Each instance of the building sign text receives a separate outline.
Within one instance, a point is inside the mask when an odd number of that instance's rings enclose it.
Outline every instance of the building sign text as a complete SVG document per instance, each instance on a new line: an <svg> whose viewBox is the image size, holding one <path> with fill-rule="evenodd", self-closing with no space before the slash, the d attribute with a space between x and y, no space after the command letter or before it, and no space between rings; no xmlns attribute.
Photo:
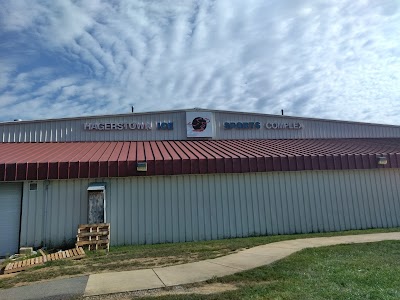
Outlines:
<svg viewBox="0 0 400 300"><path fill-rule="evenodd" d="M150 122L130 122L128 123L85 123L83 124L84 130L109 131L112 130L151 130L152 128L152 123ZM156 128L160 130L173 130L173 122L157 122L156 124Z"/></svg>
<svg viewBox="0 0 400 300"><path fill-rule="evenodd" d="M300 123L271 123L269 122L265 124L265 127L268 129L302 129L303 127L304 126Z"/></svg>
<svg viewBox="0 0 400 300"><path fill-rule="evenodd" d="M224 125L224 129L257 129L261 128L261 123L259 122L225 122Z"/></svg>
<svg viewBox="0 0 400 300"><path fill-rule="evenodd" d="M253 121L251 122L224 122L224 129L259 129L263 127L269 130L275 130L288 129L288 130L295 129L293 130L302 129L304 127L302 123L294 122L290 123L272 122L266 122L262 127L261 122L257 121Z"/></svg>

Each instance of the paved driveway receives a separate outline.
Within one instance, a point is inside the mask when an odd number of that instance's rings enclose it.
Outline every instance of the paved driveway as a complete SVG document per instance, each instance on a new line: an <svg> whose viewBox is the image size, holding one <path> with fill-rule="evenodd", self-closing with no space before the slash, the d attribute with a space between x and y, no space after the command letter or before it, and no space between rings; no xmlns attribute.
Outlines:
<svg viewBox="0 0 400 300"><path fill-rule="evenodd" d="M64 279L60 279L47 282L38 283L26 286L18 287L2 290L0 290L0 299L15 300L30 300L34 299L55 300L64 300L70 299L77 296L82 296L85 290L88 279L88 276L82 276L78 277Z"/></svg>

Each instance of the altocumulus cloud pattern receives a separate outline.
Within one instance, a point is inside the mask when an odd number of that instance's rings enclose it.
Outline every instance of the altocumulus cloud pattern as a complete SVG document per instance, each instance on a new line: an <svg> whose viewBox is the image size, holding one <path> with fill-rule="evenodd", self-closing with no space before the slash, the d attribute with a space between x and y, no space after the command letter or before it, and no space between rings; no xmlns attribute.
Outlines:
<svg viewBox="0 0 400 300"><path fill-rule="evenodd" d="M1 0L0 8L0 120L49 118L114 113L129 113L131 104L139 111L197 107L270 113L280 113L280 109L291 115L384 123L399 124L400 102L400 2L395 0L335 1L250 0L246 1L219 0L211 1L95 1L55 1Z"/></svg>

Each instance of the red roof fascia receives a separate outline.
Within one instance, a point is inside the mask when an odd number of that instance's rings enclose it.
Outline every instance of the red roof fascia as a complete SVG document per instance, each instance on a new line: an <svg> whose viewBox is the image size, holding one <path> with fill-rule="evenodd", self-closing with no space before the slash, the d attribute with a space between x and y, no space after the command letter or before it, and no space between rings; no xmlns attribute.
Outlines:
<svg viewBox="0 0 400 300"><path fill-rule="evenodd" d="M390 138L381 139L342 139L298 140L228 140L198 141L156 141L124 142L77 142L55 143L0 143L0 181L42 180L47 179L86 178L192 174L257 172L274 171L327 170L390 168L400 168L400 139ZM377 165L377 156L385 155L388 159L388 165ZM147 172L137 172L137 162L147 162Z"/></svg>

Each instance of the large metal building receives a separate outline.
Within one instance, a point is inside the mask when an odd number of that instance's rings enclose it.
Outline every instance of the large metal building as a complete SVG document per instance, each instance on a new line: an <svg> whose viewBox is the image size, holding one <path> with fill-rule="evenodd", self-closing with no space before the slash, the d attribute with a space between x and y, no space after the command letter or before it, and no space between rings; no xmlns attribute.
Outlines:
<svg viewBox="0 0 400 300"><path fill-rule="evenodd" d="M178 242L278 234L319 232L400 226L400 126L395 126L260 114L197 109L172 111L0 123L0 256L15 253L22 246L57 245L75 240L78 224L104 221L111 223L111 241L112 245Z"/></svg>

